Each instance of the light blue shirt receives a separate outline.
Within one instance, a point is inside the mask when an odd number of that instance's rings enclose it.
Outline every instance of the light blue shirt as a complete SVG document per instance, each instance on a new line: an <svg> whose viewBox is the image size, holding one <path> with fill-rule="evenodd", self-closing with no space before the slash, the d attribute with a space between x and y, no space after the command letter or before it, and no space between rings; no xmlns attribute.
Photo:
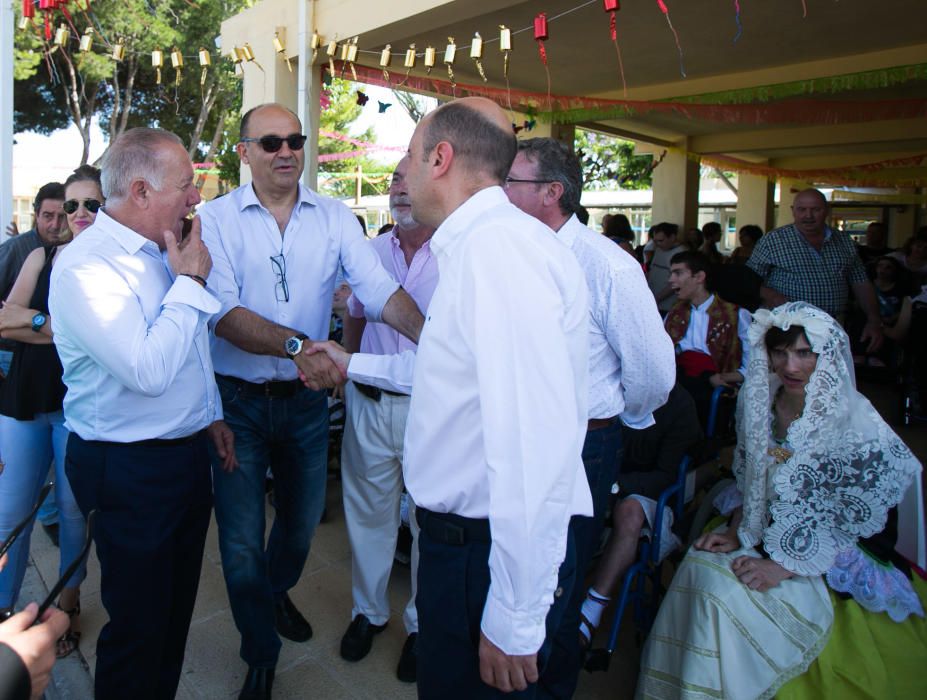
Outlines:
<svg viewBox="0 0 927 700"><path fill-rule="evenodd" d="M207 319L220 309L217 299L185 275L175 279L157 245L99 211L94 223L63 250L55 261L51 275L49 305L55 342L64 370L63 380L68 390L64 400L66 426L85 440L124 442L161 438L168 439L188 436L223 417L209 352Z"/></svg>
<svg viewBox="0 0 927 700"><path fill-rule="evenodd" d="M221 311L211 320L213 361L217 373L259 383L297 379L296 365L288 358L251 354L214 335L215 324L235 307L243 307L274 323L305 333L314 340L324 340L328 337L334 289L340 266L344 268L345 279L364 306L368 320L380 321L383 307L399 286L383 268L375 251L369 246L354 214L342 202L319 195L300 184L298 201L282 235L273 216L259 201L250 183L201 207L202 236L212 255L213 267L207 283L221 303ZM285 275L290 301L284 300L278 267L270 259L281 254L285 264Z"/></svg>

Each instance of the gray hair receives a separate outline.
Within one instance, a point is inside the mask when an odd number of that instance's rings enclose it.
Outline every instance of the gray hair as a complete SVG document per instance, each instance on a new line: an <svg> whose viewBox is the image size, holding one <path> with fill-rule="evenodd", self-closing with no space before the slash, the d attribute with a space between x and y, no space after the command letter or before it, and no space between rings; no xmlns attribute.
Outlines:
<svg viewBox="0 0 927 700"><path fill-rule="evenodd" d="M552 138L533 138L518 142L518 150L531 162L537 165L537 179L547 182L559 182L563 188L563 193L558 201L562 214L569 215L579 212L583 183L581 166L578 158L568 146Z"/></svg>
<svg viewBox="0 0 927 700"><path fill-rule="evenodd" d="M164 144L176 144L183 147L182 141L174 134L163 129L140 127L125 131L110 145L102 159L101 186L103 195L111 204L123 200L127 195L132 181L143 179L155 190L160 191L164 188L164 175L159 147Z"/></svg>

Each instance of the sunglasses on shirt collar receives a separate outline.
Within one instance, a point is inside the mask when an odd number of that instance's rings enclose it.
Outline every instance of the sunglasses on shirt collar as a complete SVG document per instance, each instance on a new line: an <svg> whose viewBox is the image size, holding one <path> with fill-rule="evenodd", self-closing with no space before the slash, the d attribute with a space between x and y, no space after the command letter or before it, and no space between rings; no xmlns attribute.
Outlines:
<svg viewBox="0 0 927 700"><path fill-rule="evenodd" d="M258 143L265 152L274 153L279 152L285 141L290 150L297 151L302 150L308 136L300 134L294 133L284 137L273 135L267 135L260 137L245 137L241 138L241 142L246 143Z"/></svg>
<svg viewBox="0 0 927 700"><path fill-rule="evenodd" d="M89 213L96 214L103 205L103 203L96 199L90 198L82 200L71 199L64 202L63 209L67 215L74 214L82 204Z"/></svg>

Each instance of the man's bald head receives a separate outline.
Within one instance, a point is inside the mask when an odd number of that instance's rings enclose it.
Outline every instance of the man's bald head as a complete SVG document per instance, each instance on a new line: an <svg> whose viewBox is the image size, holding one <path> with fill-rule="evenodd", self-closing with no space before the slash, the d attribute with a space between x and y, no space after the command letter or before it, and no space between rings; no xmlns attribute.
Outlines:
<svg viewBox="0 0 927 700"><path fill-rule="evenodd" d="M426 158L440 142L447 142L452 146L455 159L471 172L484 174L497 184L501 184L507 175L517 152L517 142L508 119L500 107L486 98L468 97L445 104L428 115L423 123L423 151Z"/></svg>
<svg viewBox="0 0 927 700"><path fill-rule="evenodd" d="M829 211L827 199L818 189L809 188L801 191L795 197L791 208L796 228L805 236L809 238L815 238L824 234L826 227L826 219Z"/></svg>

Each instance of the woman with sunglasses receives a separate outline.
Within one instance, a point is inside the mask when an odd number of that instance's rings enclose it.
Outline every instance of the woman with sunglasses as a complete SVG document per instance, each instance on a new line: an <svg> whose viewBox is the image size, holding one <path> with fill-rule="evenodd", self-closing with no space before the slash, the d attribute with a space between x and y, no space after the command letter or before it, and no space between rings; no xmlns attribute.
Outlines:
<svg viewBox="0 0 927 700"><path fill-rule="evenodd" d="M62 367L53 343L53 334L48 309L49 281L52 267L62 246L39 247L28 256L8 298L0 309L0 336L18 341L7 378L0 387L0 441L5 447L5 468L0 478L0 539L5 538L16 524L28 514L45 480L49 464L54 458L56 499L59 512L61 572L79 555L84 538L84 520L76 503L65 473L65 454L68 432L64 426L62 403L66 389L62 381ZM90 166L81 166L65 182L65 211L72 236L76 236L93 223L103 201L99 170ZM27 566L32 522L10 548L9 564L0 574L0 617L13 610ZM80 637L76 620L80 612L79 587L87 573L83 564L67 582L57 605L71 618L70 628L58 642L56 653L60 659L77 649Z"/></svg>

